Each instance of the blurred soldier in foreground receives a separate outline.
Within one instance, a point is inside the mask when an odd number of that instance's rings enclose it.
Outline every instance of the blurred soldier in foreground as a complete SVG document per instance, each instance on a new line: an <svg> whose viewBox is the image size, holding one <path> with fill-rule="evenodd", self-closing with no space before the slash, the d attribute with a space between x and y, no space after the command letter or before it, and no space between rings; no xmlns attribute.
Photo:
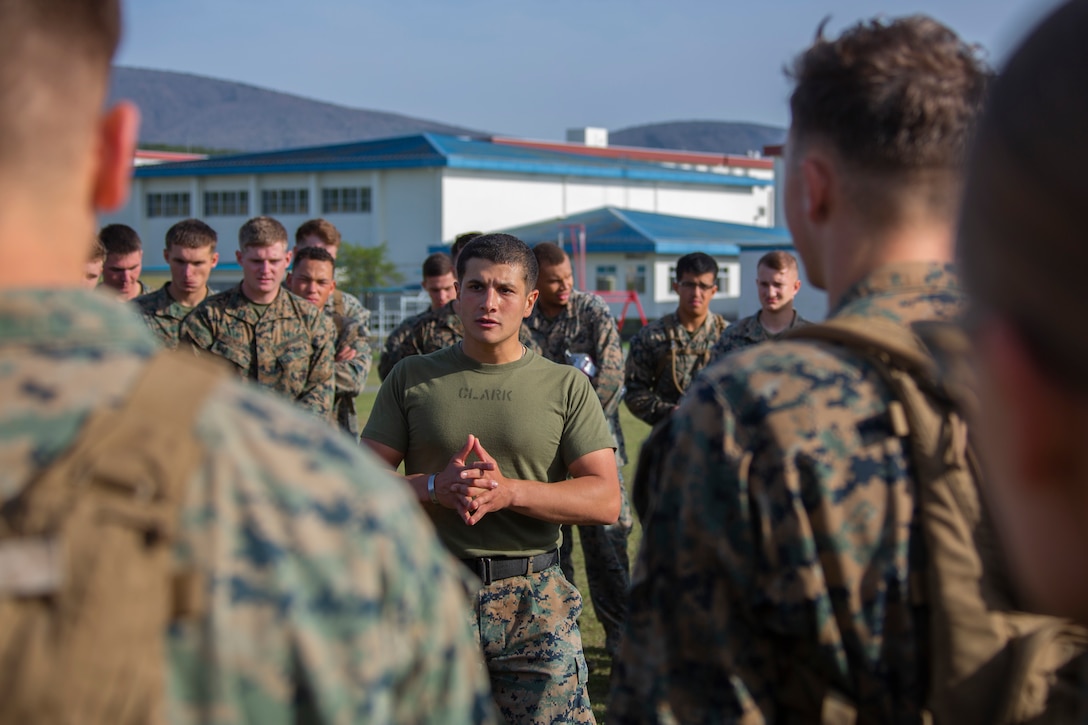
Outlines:
<svg viewBox="0 0 1088 725"><path fill-rule="evenodd" d="M98 210L114 210L126 200L138 113L126 103L104 111L108 71L120 30L119 4L102 0L0 0L0 185L5 190L0 245L5 259L20 254L25 263L0 266L0 570L0 721L7 723L277 723L370 722L433 723L494 721L478 650L464 617L463 572L438 543L417 505L385 470L326 425L254 386L245 386L190 357L162 351L133 309L77 287Z"/></svg>
<svg viewBox="0 0 1088 725"><path fill-rule="evenodd" d="M625 371L626 394L625 401L633 415L653 426L670 414L695 376L710 360L710 351L728 325L722 316L710 312L709 305L717 290L718 266L713 258L701 251L680 257L676 265L676 280L672 286L679 298L678 309L643 328L632 338Z"/></svg>
<svg viewBox="0 0 1088 725"><path fill-rule="evenodd" d="M721 335L713 349L712 356L714 360L732 352L769 340L777 339L792 329L809 323L793 308L793 301L801 286L797 261L790 253L772 250L758 260L756 284L761 308L756 314L738 321L732 325Z"/></svg>
<svg viewBox="0 0 1088 725"><path fill-rule="evenodd" d="M217 234L210 226L197 219L186 219L174 225L166 232L164 257L170 268L171 280L158 290L138 297L134 300L150 330L170 349L177 349L181 323L194 307L204 300L210 292L207 282L211 272L218 263Z"/></svg>
<svg viewBox="0 0 1088 725"><path fill-rule="evenodd" d="M103 227L99 232L99 239L105 247L107 254L104 264L102 286L113 290L124 300L129 301L149 291L139 278L142 270L142 258L143 254L142 241L135 230L125 224L111 224Z"/></svg>
<svg viewBox="0 0 1088 725"><path fill-rule="evenodd" d="M900 434L891 391L870 357L847 346L819 341L770 341L727 356L706 368L672 416L646 441L638 475L649 491L649 513L632 586L629 622L614 684L608 722L815 722L838 714L844 722L923 722L926 703L927 638L912 606L911 576L920 560L915 531L911 450ZM862 22L832 41L820 36L793 64L792 121L786 154L785 215L812 285L827 290L831 319L855 325L888 325L898 332L921 320L951 320L963 310L964 296L952 270L953 234L967 142L984 95L987 72L973 49L937 21L916 16L898 20Z"/></svg>
<svg viewBox="0 0 1088 725"><path fill-rule="evenodd" d="M237 287L209 297L183 321L180 339L199 353L213 355L229 363L240 376L282 394L322 418L332 420L334 389L335 326L325 314L281 287L292 254L287 248L287 232L277 220L264 216L248 220L239 231L239 246L236 257L243 270L243 280Z"/></svg>
<svg viewBox="0 0 1088 725"><path fill-rule="evenodd" d="M968 178L959 237L959 257L973 306L971 330L978 381L978 433L989 476L987 492L1021 591L1040 609L1088 623L1088 524L1088 331L1077 323L1086 305L1083 290L1062 273L1078 274L1088 263L1080 201L1088 199L1082 171L1088 157L1082 129L1088 118L1088 45L1088 4L1071 1L1058 9L1037 28L1010 60L996 82L978 134ZM1082 717L1088 710L1088 679L1081 679Z"/></svg>
<svg viewBox="0 0 1088 725"><path fill-rule="evenodd" d="M580 372L547 361L519 341L520 330L536 299L536 260L527 246L513 235L481 235L466 246L458 260L459 306L465 333L461 343L424 356L410 356L397 365L382 386L362 439L394 469L403 462L408 486L426 509L447 546L482 580L472 615L490 671L495 698L508 723L593 723L586 683L586 667L577 620L582 608L580 595L557 566L561 523L601 524L615 520L619 510L618 482L611 436L592 388Z"/></svg>
<svg viewBox="0 0 1088 725"><path fill-rule="evenodd" d="M355 408L355 398L362 392L365 382L358 367L351 364L354 360L368 357L368 342L359 334L359 326L341 315L332 312L330 316L335 326L337 334L335 347L339 352L335 364L335 417L340 427L357 441L359 433ZM335 258L325 249L317 245L298 248L293 257L292 270L288 275L286 285L291 292L324 310L328 309L326 303L335 291Z"/></svg>
<svg viewBox="0 0 1088 725"><path fill-rule="evenodd" d="M561 364L573 364L587 374L600 401L614 438L617 470L627 463L623 435L617 411L623 395L624 360L617 326L606 303L599 296L574 290L570 260L559 246L543 242L532 249L539 265L538 302L523 326L531 333L533 343L545 358ZM579 531L585 562L589 590L594 609L606 632L606 647L610 658L617 654L621 628L626 615L626 595L629 579L627 544L633 522L621 475L621 513L616 523L603 526L580 526ZM561 557L564 573L574 583L571 530L568 525L563 530Z"/></svg>

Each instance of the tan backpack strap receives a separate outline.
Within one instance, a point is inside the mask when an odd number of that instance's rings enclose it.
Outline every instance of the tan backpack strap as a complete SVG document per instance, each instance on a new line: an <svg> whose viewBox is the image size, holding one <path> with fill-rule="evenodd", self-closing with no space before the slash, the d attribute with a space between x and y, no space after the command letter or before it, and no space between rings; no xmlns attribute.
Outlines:
<svg viewBox="0 0 1088 725"><path fill-rule="evenodd" d="M54 575L36 591L0 591L0 662L11 665L0 669L0 722L113 723L123 725L161 721L164 702L165 632L173 611L199 609L199 577L189 574L175 576L172 540L187 481L204 456L193 429L200 409L223 375L218 367L177 353L163 352L152 358L120 405L93 413L70 448L0 511L0 543L7 547L29 542L53 550Z"/></svg>

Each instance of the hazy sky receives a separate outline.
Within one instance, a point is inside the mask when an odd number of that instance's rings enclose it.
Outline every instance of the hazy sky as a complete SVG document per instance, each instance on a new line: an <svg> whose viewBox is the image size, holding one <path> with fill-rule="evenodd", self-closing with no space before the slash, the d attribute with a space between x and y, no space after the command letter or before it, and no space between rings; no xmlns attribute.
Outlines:
<svg viewBox="0 0 1088 725"><path fill-rule="evenodd" d="M1055 0L753 0L743 3L728 0L220 0L129 0L126 5L126 36L117 62L122 65L186 72L237 81L357 108L394 112L490 132L545 139L561 139L568 127L593 125L613 129L672 120L741 120L785 126L788 122L783 66L810 41L820 20L831 15L830 31L874 15L930 14L987 49L995 66Z"/></svg>

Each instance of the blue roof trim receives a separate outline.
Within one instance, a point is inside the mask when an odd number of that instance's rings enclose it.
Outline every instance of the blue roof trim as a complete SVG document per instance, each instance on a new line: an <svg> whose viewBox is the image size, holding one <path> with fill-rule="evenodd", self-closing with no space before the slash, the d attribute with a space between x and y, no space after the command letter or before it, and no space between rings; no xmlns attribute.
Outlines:
<svg viewBox="0 0 1088 725"><path fill-rule="evenodd" d="M297 173L404 168L449 167L467 170L654 181L749 188L771 186L771 180L673 168L650 162L593 157L559 151L498 144L479 139L424 133L415 135L369 141L259 153L252 153L137 167L134 173L136 178L164 178L184 176L246 175L260 173Z"/></svg>

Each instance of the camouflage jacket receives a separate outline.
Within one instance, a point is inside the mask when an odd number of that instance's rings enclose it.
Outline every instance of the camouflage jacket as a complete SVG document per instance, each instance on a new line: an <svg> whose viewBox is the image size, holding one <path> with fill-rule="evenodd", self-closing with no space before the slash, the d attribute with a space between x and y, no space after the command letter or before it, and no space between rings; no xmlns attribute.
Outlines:
<svg viewBox="0 0 1088 725"><path fill-rule="evenodd" d="M429 309L418 315L407 319L388 336L379 365L379 376L383 381L398 361L412 355L432 353L458 343L463 339L463 325L458 313L455 309L455 301L451 301L437 310ZM531 338L523 327L519 333L522 343L532 348Z"/></svg>
<svg viewBox="0 0 1088 725"><path fill-rule="evenodd" d="M164 346L169 349L174 349L178 347L181 322L194 308L185 306L174 300L170 295L167 288L171 283L167 282L159 289L140 296L133 300L148 327L161 341ZM205 297L215 294L213 290L208 289Z"/></svg>
<svg viewBox="0 0 1088 725"><path fill-rule="evenodd" d="M447 554L419 506L381 464L322 423L273 396L224 376L192 422L202 453L186 489L175 547L178 563L202 574L207 594L202 615L170 628L168 644L167 720L174 724L375 722L464 723L497 722L478 645L467 620L465 570ZM159 347L131 309L90 291L0 291L0 501L8 502L66 452L91 412L119 403Z"/></svg>
<svg viewBox="0 0 1088 725"><path fill-rule="evenodd" d="M844 347L815 342L782 340L759 345L717 361L703 371L671 417L653 432L643 448L636 484L648 499L642 547L632 580L628 629L614 683L608 722L818 722L822 690L833 687L881 722L919 722L925 689L908 592L914 505L908 452L894 431L889 412L890 393L870 363ZM845 294L832 317L879 318L905 324L920 320L952 320L961 313L965 298L949 264L893 264L875 271ZM857 691L860 671L876 678L883 686Z"/></svg>
<svg viewBox="0 0 1088 725"><path fill-rule="evenodd" d="M605 413L617 445L617 463L621 468L627 461L622 429L619 424L618 409L624 393L624 361L619 332L607 304L599 296L575 290L570 295L567 306L554 318L548 319L537 304L521 328L523 344L528 330L532 347L546 358L560 364L568 364L565 352L589 354L597 368L597 373L591 380Z"/></svg>
<svg viewBox="0 0 1088 725"><path fill-rule="evenodd" d="M407 319L388 336L379 364L379 376L383 381L398 361L411 355L426 354L454 345L463 338L463 326L452 301L436 310L430 308L419 314Z"/></svg>
<svg viewBox="0 0 1088 725"><path fill-rule="evenodd" d="M715 344L711 353L711 361L717 360L727 354L770 340L778 339L790 329L812 323L802 317L798 312L794 311L794 318L791 324L786 330L773 335L767 332L759 320L759 313L739 320L728 327Z"/></svg>
<svg viewBox="0 0 1088 725"><path fill-rule="evenodd" d="M312 304L282 288L260 318L239 286L207 298L181 324L181 341L190 344L195 351L211 353L230 363L239 375L287 396L321 417L331 420L334 395L334 363L336 330L332 321Z"/></svg>
<svg viewBox="0 0 1088 725"><path fill-rule="evenodd" d="M335 417L341 428L357 439L360 431L355 406L355 399L363 392L372 362L370 343L370 310L366 309L356 297L335 290L326 302L324 309L336 326L337 337L335 345L336 353L348 346L355 351L355 357L347 361L334 362Z"/></svg>
<svg viewBox="0 0 1088 725"><path fill-rule="evenodd" d="M675 313L670 313L644 327L632 338L626 362L625 380L626 388L625 401L632 414L652 426L670 413L694 378L709 362L712 348L728 324L721 315L709 314L701 327L690 334L683 326Z"/></svg>

